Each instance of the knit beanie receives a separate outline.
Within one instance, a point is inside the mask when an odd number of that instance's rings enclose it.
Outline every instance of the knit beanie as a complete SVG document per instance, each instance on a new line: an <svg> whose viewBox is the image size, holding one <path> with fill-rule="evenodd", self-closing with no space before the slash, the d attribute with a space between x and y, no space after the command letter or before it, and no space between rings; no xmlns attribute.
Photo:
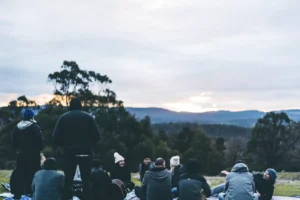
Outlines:
<svg viewBox="0 0 300 200"><path fill-rule="evenodd" d="M22 118L23 120L28 121L34 120L34 114L32 110L28 109L26 109L23 113Z"/></svg>
<svg viewBox="0 0 300 200"><path fill-rule="evenodd" d="M170 160L170 165L172 166L176 166L180 165L180 157L178 156L173 156Z"/></svg>
<svg viewBox="0 0 300 200"><path fill-rule="evenodd" d="M266 171L269 173L270 179L275 181L277 177L277 173L274 169L270 168L269 167Z"/></svg>
<svg viewBox="0 0 300 200"><path fill-rule="evenodd" d="M119 163L117 162L124 160L124 156L123 158L119 153L116 152L114 153L115 163Z"/></svg>

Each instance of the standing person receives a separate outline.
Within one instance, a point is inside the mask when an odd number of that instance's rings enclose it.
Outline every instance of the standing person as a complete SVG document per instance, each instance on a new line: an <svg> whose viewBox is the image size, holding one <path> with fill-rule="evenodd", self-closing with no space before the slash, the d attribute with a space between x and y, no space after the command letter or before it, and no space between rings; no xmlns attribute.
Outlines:
<svg viewBox="0 0 300 200"><path fill-rule="evenodd" d="M19 122L13 130L12 140L14 148L17 149L17 159L16 168L14 171L10 181L12 186L12 193L15 199L21 198L22 194L32 195L31 185L34 175L37 171L41 169L40 162L40 152L44 146L44 139L41 132L40 128L34 119L34 114L32 110L28 109L24 111L22 116L23 120Z"/></svg>
<svg viewBox="0 0 300 200"><path fill-rule="evenodd" d="M32 200L61 200L62 194L62 190L64 179L64 175L58 172L57 171L57 163L55 158L50 157L46 159L43 165L43 170L38 171L35 175L32 184L33 195Z"/></svg>
<svg viewBox="0 0 300 200"><path fill-rule="evenodd" d="M135 184L132 182L131 181L131 173L128 167L126 166L124 157L119 154L120 153L115 152L114 155L115 160L115 164L112 169L110 175L111 179L118 179L122 181L125 185L127 189L128 188L131 192L133 189Z"/></svg>
<svg viewBox="0 0 300 200"><path fill-rule="evenodd" d="M239 199L247 200L251 200L256 199L255 194L255 185L254 181L253 176L249 171L247 166L243 163L237 163L239 164L235 164L231 171L227 176L226 178L225 189L225 193L220 193L218 197L219 197L219 200L224 200L222 199L229 200L241 200Z"/></svg>
<svg viewBox="0 0 300 200"><path fill-rule="evenodd" d="M144 162L139 165L139 169L140 181L142 182L146 171L147 171L151 169L155 166L154 162L151 161L150 157L145 157L143 161Z"/></svg>
<svg viewBox="0 0 300 200"><path fill-rule="evenodd" d="M269 168L262 174L258 173L253 175L255 184L255 186L259 200L271 200L273 195L275 181L277 177L277 173L274 169L270 168Z"/></svg>
<svg viewBox="0 0 300 200"><path fill-rule="evenodd" d="M179 179L178 188L179 196L178 200L202 200L202 195L201 193L202 189L206 197L212 196L211 195L211 190L206 180L200 173L200 167L199 162L195 159L192 158L187 161L185 168L187 173L182 174Z"/></svg>
<svg viewBox="0 0 300 200"><path fill-rule="evenodd" d="M81 110L82 107L81 102L78 98L73 98L70 102L70 111L64 114L59 118L57 122L54 130L53 135L54 144L63 148L64 156L64 163L63 170L65 175L65 179L63 195L63 200L69 200L72 196L72 188L73 180L75 173L77 164L79 166L80 172L82 180L83 188L83 195L86 200L90 200L91 190L90 178L92 166L92 162L93 150L96 144L100 139L100 134L95 121L93 117L87 113Z"/></svg>
<svg viewBox="0 0 300 200"><path fill-rule="evenodd" d="M135 191L138 198L142 200L168 200L172 199L171 196L171 175L169 171L165 167L165 160L161 158L157 158L155 162L155 167L152 169L146 172L141 187L136 187Z"/></svg>

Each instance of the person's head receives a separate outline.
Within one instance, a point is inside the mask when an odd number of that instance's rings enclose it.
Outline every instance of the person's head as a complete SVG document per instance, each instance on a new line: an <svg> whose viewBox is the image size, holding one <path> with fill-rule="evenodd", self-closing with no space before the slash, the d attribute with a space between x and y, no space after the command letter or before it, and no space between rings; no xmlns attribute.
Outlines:
<svg viewBox="0 0 300 200"><path fill-rule="evenodd" d="M143 161L145 165L149 165L151 161L149 157L145 157Z"/></svg>
<svg viewBox="0 0 300 200"><path fill-rule="evenodd" d="M32 110L28 109L27 109L23 112L22 117L22 119L25 121L35 121L34 118L34 112Z"/></svg>
<svg viewBox="0 0 300 200"><path fill-rule="evenodd" d="M165 160L162 158L157 158L155 161L155 167L158 168L164 168L165 166Z"/></svg>
<svg viewBox="0 0 300 200"><path fill-rule="evenodd" d="M275 181L277 177L277 173L274 169L270 168L268 168L264 173L263 178L266 180Z"/></svg>
<svg viewBox="0 0 300 200"><path fill-rule="evenodd" d="M180 165L180 157L178 156L173 156L170 160L170 165L171 167L175 167L179 165Z"/></svg>
<svg viewBox="0 0 300 200"><path fill-rule="evenodd" d="M124 157L119 154L120 153L115 152L114 155L115 160L115 164L117 164L117 162L120 167L124 167L125 163L125 161Z"/></svg>
<svg viewBox="0 0 300 200"><path fill-rule="evenodd" d="M244 163L243 160L237 160L235 163L235 164Z"/></svg>
<svg viewBox="0 0 300 200"><path fill-rule="evenodd" d="M186 163L186 169L187 173L193 174L195 173L199 173L200 171L200 163L194 158L190 158Z"/></svg>
<svg viewBox="0 0 300 200"><path fill-rule="evenodd" d="M94 159L92 165L94 168L100 168L101 167L101 163L99 159Z"/></svg>
<svg viewBox="0 0 300 200"><path fill-rule="evenodd" d="M73 110L81 110L82 107L81 102L79 98L73 98L70 102L70 108L71 112Z"/></svg>
<svg viewBox="0 0 300 200"><path fill-rule="evenodd" d="M43 164L43 169L46 170L57 170L57 162L55 158L51 157L50 157L48 158L47 158Z"/></svg>

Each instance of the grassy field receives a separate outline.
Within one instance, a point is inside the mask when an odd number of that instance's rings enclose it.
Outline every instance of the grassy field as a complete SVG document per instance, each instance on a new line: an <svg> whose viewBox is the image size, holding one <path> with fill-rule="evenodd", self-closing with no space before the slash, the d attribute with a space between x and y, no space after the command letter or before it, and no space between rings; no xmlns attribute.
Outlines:
<svg viewBox="0 0 300 200"><path fill-rule="evenodd" d="M300 195L300 173L290 173L286 172L284 173L278 173L278 178L275 187L275 191L274 195L279 196L291 196ZM207 176L206 179L211 183L211 187L215 186L219 184L224 183L225 179L224 177L213 177ZM0 173L0 183L8 183L10 179L6 177L11 173L11 171L5 170L1 170ZM137 174L132 174L132 180L136 185L140 185L140 181L136 178L135 178ZM4 188L2 186L0 189L0 193L5 192Z"/></svg>

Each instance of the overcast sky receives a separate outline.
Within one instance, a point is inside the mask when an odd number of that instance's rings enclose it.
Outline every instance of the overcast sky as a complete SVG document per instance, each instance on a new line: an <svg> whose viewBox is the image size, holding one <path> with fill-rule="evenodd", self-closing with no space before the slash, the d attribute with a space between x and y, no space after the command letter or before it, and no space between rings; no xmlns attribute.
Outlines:
<svg viewBox="0 0 300 200"><path fill-rule="evenodd" d="M238 110L255 109L263 111L293 108L300 108L300 0L294 0L108 0L80 0L51 0L46 1L20 0L0 0L0 105L6 105L8 101L24 94L33 99L38 99L40 103L47 101L53 89L52 84L45 82L49 73L59 70L63 60L75 60L82 69L91 70L107 75L114 81L109 88L116 92L118 99L125 101L125 106L146 107L161 107L173 110L199 112L211 110Z"/></svg>

